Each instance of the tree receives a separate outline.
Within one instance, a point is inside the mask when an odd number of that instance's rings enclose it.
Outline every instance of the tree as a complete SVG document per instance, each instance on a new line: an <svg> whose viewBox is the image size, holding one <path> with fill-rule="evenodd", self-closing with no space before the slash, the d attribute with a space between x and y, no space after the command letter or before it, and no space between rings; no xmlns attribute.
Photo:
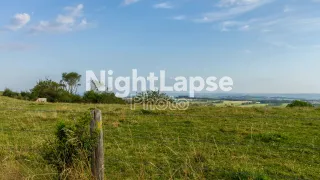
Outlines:
<svg viewBox="0 0 320 180"><path fill-rule="evenodd" d="M27 91L22 91L20 92L21 98L21 99L26 100L31 100L35 98L36 97L33 97L31 92Z"/></svg>
<svg viewBox="0 0 320 180"><path fill-rule="evenodd" d="M78 87L82 84L80 84L81 77L82 76L75 72L71 72L69 73L63 73L62 76L62 81L61 79L60 83L64 89L65 90L72 94L76 94L77 92Z"/></svg>
<svg viewBox="0 0 320 180"><path fill-rule="evenodd" d="M59 83L56 82L49 79L45 79L47 80L41 80L37 82L36 86L32 89L31 90L32 96L36 98L48 98L46 99L50 102L57 102L59 101L59 97L64 93L64 91Z"/></svg>
<svg viewBox="0 0 320 180"><path fill-rule="evenodd" d="M313 105L311 103L303 101L296 100L291 103L286 106L288 107L313 107Z"/></svg>
<svg viewBox="0 0 320 180"><path fill-rule="evenodd" d="M11 97L18 97L19 95L19 93L13 91L7 88L6 88L3 93L2 95L4 96Z"/></svg>

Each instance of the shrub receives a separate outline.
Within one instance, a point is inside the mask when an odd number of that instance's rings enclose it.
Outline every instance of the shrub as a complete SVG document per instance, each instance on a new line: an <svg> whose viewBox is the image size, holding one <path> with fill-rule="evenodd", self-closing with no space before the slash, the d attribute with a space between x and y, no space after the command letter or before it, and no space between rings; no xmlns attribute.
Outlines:
<svg viewBox="0 0 320 180"><path fill-rule="evenodd" d="M91 120L91 116L89 112L83 116L79 118L74 121L61 121L56 125L55 140L48 140L45 144L42 149L42 155L47 162L49 164L56 168L59 174L59 179L68 179L72 176L73 177L78 177L86 175L90 178L90 159L91 153L96 144L95 145L95 140L98 134L90 135L89 125Z"/></svg>
<svg viewBox="0 0 320 180"><path fill-rule="evenodd" d="M134 98L133 103L150 104L158 104L170 102L171 104L174 100L166 94L164 93L160 93L160 91L148 91L146 92L142 92L137 94Z"/></svg>
<svg viewBox="0 0 320 180"><path fill-rule="evenodd" d="M37 98L33 96L31 92L27 91L21 91L20 93L21 99L26 100L34 100Z"/></svg>
<svg viewBox="0 0 320 180"><path fill-rule="evenodd" d="M311 103L303 101L295 100L297 101L294 101L287 105L287 107L313 107L313 105Z"/></svg>
<svg viewBox="0 0 320 180"><path fill-rule="evenodd" d="M36 85L31 91L31 97L35 98L33 99L40 98L48 98L46 99L50 102L65 102L69 103L78 102L82 102L82 100L81 96L73 94L67 91L58 83L49 79L45 79L47 80L40 80Z"/></svg>
<svg viewBox="0 0 320 180"><path fill-rule="evenodd" d="M60 90L58 96L56 98L56 102L60 102L73 103L78 103L82 102L82 97L79 95L72 94L67 91L63 90Z"/></svg>
<svg viewBox="0 0 320 180"><path fill-rule="evenodd" d="M36 85L31 91L34 97L41 98L48 98L46 99L50 102L57 102L58 100L58 96L61 95L61 91L63 91L63 90L59 84L49 79L45 79L47 80L42 80L38 81Z"/></svg>
<svg viewBox="0 0 320 180"><path fill-rule="evenodd" d="M75 103L79 103L83 102L83 100L81 96L79 95L72 95L71 99L72 97L72 102Z"/></svg>
<svg viewBox="0 0 320 180"><path fill-rule="evenodd" d="M2 95L4 96L11 97L18 97L19 95L19 93L13 91L7 88L6 88L3 93Z"/></svg>
<svg viewBox="0 0 320 180"><path fill-rule="evenodd" d="M83 102L88 103L115 104L126 104L126 101L121 98L116 97L113 92L101 92L89 91L84 93L83 97L79 95L71 93L63 88L65 87L55 81L48 79L38 81L36 85L29 92L25 92L17 93L9 89L7 89L3 92L3 96L13 97L14 98L28 100L35 100L38 98L46 98L48 102L56 102L75 103L79 103Z"/></svg>
<svg viewBox="0 0 320 180"><path fill-rule="evenodd" d="M110 92L96 92L92 90L93 91L88 91L84 93L83 97L83 101L87 103L95 103L112 104L125 104L125 101L123 99L116 97L114 93Z"/></svg>

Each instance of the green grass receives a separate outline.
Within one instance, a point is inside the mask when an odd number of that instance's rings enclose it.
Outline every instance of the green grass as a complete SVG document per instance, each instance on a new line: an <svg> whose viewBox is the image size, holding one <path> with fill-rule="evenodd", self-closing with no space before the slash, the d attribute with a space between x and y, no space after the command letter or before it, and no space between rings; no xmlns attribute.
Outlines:
<svg viewBox="0 0 320 180"><path fill-rule="evenodd" d="M103 113L105 158L105 174L108 179L259 179L320 179L320 110L312 108L295 108L253 107L248 108L232 107L192 106L187 111L150 111L138 109L130 110L130 105L99 105L77 104L41 104L0 97L0 110L9 108L30 110L32 111L14 110L0 111L0 179L54 179L56 171L45 163L39 153L39 147L49 138L53 138L54 127L60 119L68 119L72 121L74 117L94 107L101 109ZM37 112L37 110L51 110L60 112Z"/></svg>

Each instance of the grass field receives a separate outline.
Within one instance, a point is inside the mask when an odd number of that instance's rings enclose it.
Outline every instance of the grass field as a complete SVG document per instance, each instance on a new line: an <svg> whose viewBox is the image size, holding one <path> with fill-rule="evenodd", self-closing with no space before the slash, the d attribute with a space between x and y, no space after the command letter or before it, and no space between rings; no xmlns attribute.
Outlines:
<svg viewBox="0 0 320 180"><path fill-rule="evenodd" d="M299 108L291 109L287 108L255 107L246 108L236 107L219 107L191 106L187 111L147 111L139 109L131 110L129 105L96 105L74 104L41 104L0 97L0 179L55 179L56 171L45 163L39 154L39 149L46 139L53 138L54 128L57 122L62 119L67 119L71 120L94 107L101 109L103 113L105 157L105 174L107 179L320 179L320 109L308 108Z"/></svg>

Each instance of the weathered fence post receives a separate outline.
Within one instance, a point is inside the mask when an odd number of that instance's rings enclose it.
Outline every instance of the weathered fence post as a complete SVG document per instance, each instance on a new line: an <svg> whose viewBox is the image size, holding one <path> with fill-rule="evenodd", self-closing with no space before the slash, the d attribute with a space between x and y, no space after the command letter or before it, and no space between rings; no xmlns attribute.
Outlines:
<svg viewBox="0 0 320 180"><path fill-rule="evenodd" d="M103 136L102 119L101 110L97 109L93 110L92 109L91 113L93 116L93 118L90 125L90 131L91 135L96 135L96 132L98 132L97 142L96 146L93 150L92 155L91 169L93 176L96 180L103 180L104 178L104 157L103 140Z"/></svg>

